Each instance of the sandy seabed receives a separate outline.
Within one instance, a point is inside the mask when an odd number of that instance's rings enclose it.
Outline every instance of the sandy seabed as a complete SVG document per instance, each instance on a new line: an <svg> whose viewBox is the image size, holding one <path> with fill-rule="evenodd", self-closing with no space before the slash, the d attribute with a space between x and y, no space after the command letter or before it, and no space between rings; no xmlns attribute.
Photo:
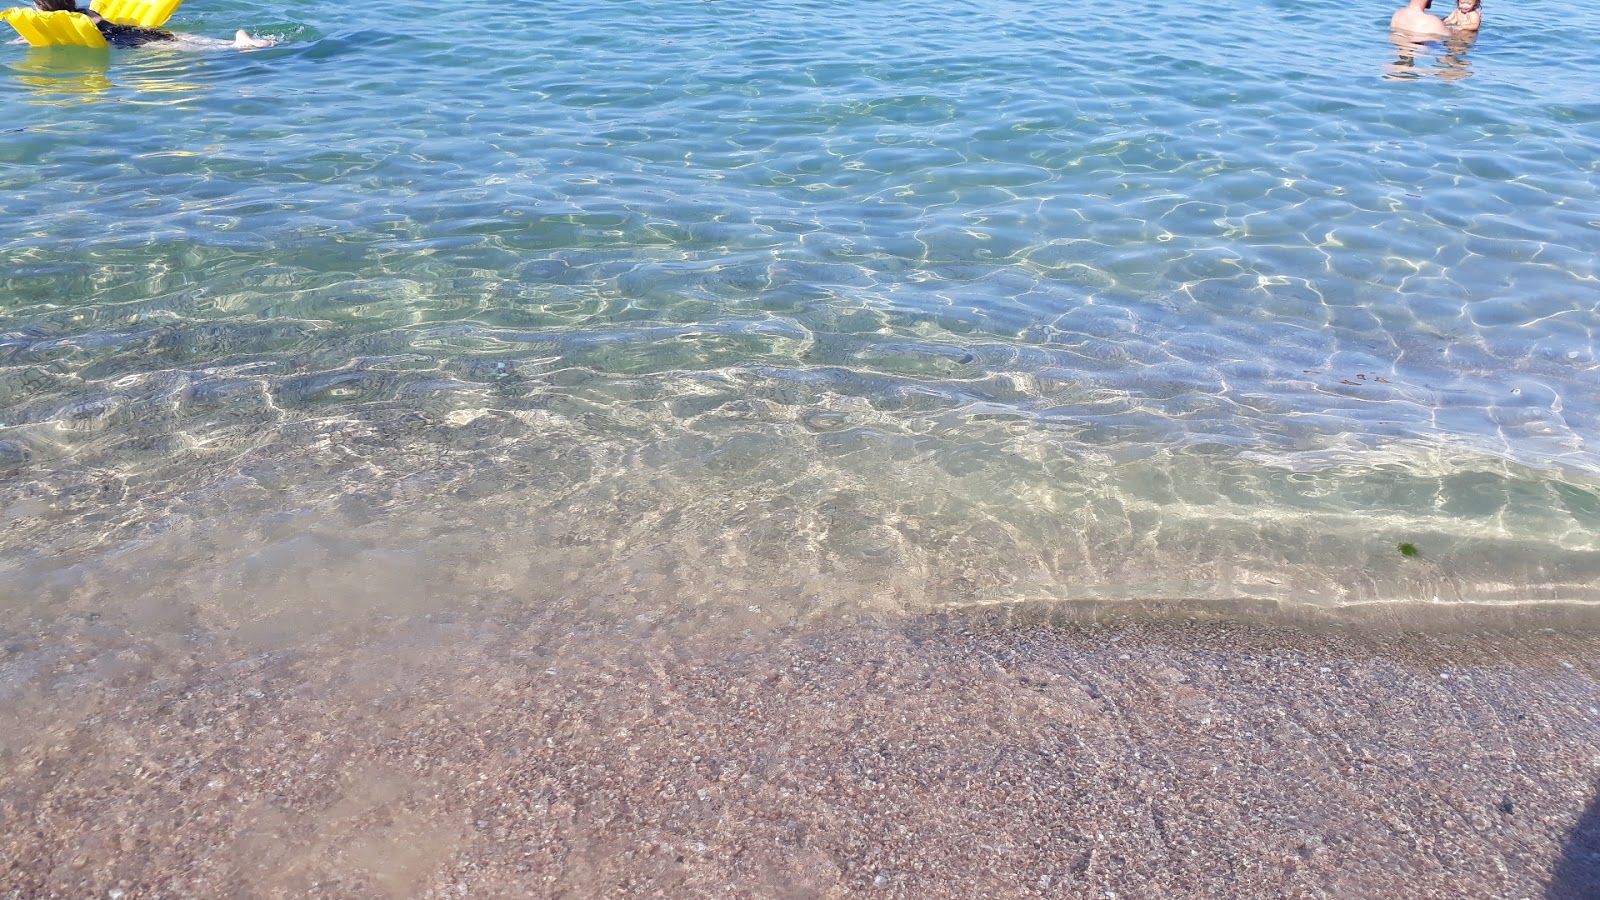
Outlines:
<svg viewBox="0 0 1600 900"><path fill-rule="evenodd" d="M0 729L0 897L270 897L1081 897L1580 898L1600 896L1600 641L1593 634L1545 632L1427 634L1215 623L1042 623L991 614L786 630L682 630L621 621L578 628L538 615L465 624L427 616L387 630L291 645L147 651L136 644L93 663L58 652L48 668L10 683Z"/></svg>

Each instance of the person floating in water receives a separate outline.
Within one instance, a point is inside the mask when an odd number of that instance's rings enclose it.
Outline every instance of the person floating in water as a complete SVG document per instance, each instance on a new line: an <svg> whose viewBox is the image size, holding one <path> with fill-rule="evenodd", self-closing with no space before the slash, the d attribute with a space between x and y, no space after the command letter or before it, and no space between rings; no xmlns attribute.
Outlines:
<svg viewBox="0 0 1600 900"><path fill-rule="evenodd" d="M176 41L178 37L174 33L160 29L118 24L109 21L93 10L79 8L75 0L33 0L35 7L42 12L62 11L80 14L89 18L109 46L117 48L137 47L156 42ZM237 31L232 44L239 49L252 49L273 46L273 41L253 37L242 29Z"/></svg>
<svg viewBox="0 0 1600 900"><path fill-rule="evenodd" d="M1400 53L1398 59L1387 66L1386 78L1410 80L1427 73L1449 80L1463 79L1471 76L1471 64L1465 55L1476 41L1481 18L1478 12L1481 0L1456 0L1457 10L1447 19L1442 19L1427 12L1430 0L1410 0L1409 5L1392 16L1390 39ZM1433 71L1423 72L1416 69L1418 58L1425 55L1435 58Z"/></svg>
<svg viewBox="0 0 1600 900"><path fill-rule="evenodd" d="M1456 32L1477 32L1481 26L1481 0L1457 0L1455 11L1444 20L1444 24Z"/></svg>
<svg viewBox="0 0 1600 900"><path fill-rule="evenodd" d="M1390 24L1391 31L1424 37L1441 37L1450 33L1443 20L1427 11L1432 0L1410 0L1409 4L1393 14Z"/></svg>

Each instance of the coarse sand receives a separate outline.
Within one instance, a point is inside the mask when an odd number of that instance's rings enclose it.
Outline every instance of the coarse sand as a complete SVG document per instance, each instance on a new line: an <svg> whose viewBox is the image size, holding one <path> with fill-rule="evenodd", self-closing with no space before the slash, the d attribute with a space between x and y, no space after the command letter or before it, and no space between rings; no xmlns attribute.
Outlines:
<svg viewBox="0 0 1600 900"><path fill-rule="evenodd" d="M58 652L50 664L9 680L0 731L0 898L464 897L881 898L1078 897L1582 898L1600 896L1600 639L1584 632L1427 633L1239 624L1036 622L989 614L783 630L684 631L625 622L574 627L550 616L465 623L423 618L385 632L268 649L144 650L137 643L91 665Z"/></svg>

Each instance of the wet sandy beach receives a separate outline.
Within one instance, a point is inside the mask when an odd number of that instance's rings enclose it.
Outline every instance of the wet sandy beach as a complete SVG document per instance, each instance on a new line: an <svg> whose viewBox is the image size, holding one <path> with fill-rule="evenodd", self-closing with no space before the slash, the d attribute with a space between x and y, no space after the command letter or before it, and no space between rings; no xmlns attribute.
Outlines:
<svg viewBox="0 0 1600 900"><path fill-rule="evenodd" d="M0 896L11 897L1154 897L1593 897L1600 888L1600 689L1600 642L1585 633L1414 634L1215 623L1046 623L993 614L779 631L750 629L692 633L619 620L578 628L538 614L471 625L426 616L377 636L335 637L306 648L123 649L113 661L58 660L9 690L0 769Z"/></svg>

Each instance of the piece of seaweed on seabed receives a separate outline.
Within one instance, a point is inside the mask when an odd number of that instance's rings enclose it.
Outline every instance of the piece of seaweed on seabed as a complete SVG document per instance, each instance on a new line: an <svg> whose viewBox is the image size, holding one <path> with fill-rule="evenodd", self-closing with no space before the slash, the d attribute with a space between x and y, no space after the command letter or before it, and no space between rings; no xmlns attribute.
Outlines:
<svg viewBox="0 0 1600 900"><path fill-rule="evenodd" d="M1600 790L1596 791L1585 812L1569 835L1558 860L1546 900L1600 900Z"/></svg>

